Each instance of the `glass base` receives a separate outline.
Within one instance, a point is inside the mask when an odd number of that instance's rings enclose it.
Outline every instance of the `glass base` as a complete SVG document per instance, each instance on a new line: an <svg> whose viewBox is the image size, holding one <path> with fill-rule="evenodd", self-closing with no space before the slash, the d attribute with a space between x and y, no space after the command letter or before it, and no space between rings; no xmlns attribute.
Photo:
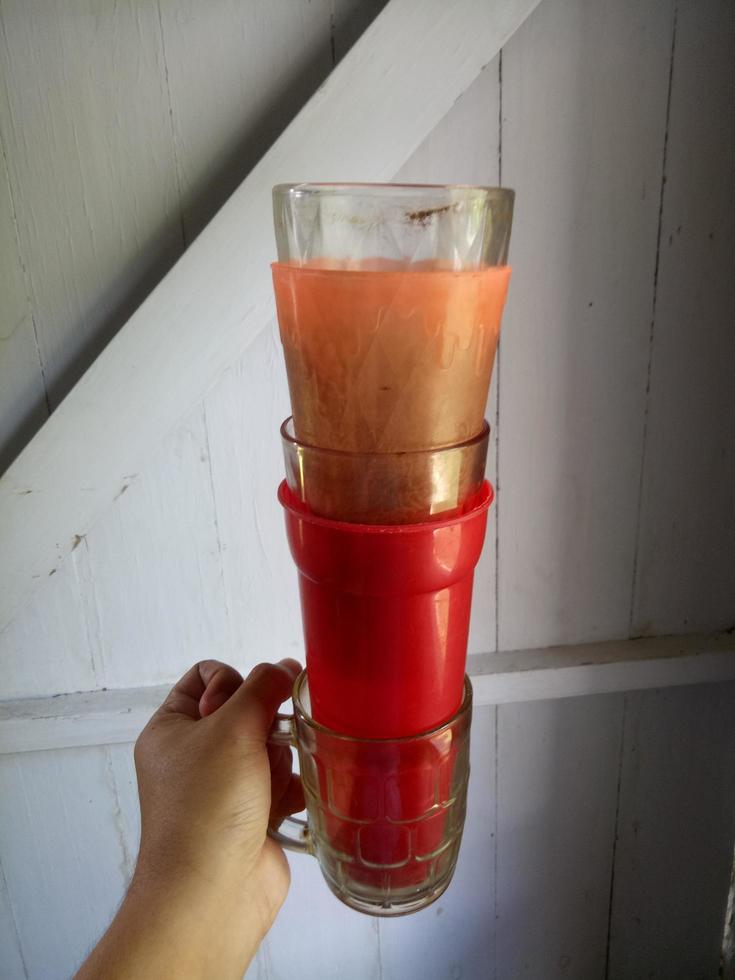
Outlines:
<svg viewBox="0 0 735 980"><path fill-rule="evenodd" d="M344 904L356 911L376 917L400 917L420 911L434 903L445 892L452 880L456 864L456 857L444 875L432 882L431 887L417 893L416 888L397 889L386 895L376 890L374 897L347 891L339 882L333 881L322 866L322 874L331 892Z"/></svg>

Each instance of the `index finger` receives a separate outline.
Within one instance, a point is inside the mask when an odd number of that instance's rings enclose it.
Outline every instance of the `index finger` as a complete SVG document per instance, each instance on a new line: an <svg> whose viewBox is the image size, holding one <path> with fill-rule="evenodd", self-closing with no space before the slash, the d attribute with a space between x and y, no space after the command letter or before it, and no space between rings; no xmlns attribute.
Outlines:
<svg viewBox="0 0 735 980"><path fill-rule="evenodd" d="M205 660L193 665L173 687L156 714L176 714L183 715L193 720L199 720L201 716L200 709L200 701L205 691L216 681L216 689L235 688L242 682L241 675L234 668L216 660Z"/></svg>

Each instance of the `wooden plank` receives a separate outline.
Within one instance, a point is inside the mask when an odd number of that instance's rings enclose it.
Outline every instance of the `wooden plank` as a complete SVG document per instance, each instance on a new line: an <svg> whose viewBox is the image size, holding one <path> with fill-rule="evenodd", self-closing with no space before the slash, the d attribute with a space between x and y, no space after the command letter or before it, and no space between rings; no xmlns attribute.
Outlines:
<svg viewBox="0 0 735 980"><path fill-rule="evenodd" d="M90 574L84 596L92 642L96 644L97 685L116 688L174 681L194 663L205 658L227 659L227 616L205 428L200 408L162 442L158 453L142 473L128 475L129 490L119 497L104 519L88 535Z"/></svg>
<svg viewBox="0 0 735 980"><path fill-rule="evenodd" d="M88 554L82 541L67 561L46 581L14 619L0 634L0 660L3 669L2 696L6 698L50 697L58 693L92 689L100 686L95 668L93 652L83 606L83 600L88 580Z"/></svg>
<svg viewBox="0 0 735 980"><path fill-rule="evenodd" d="M478 703L498 703L553 699L640 689L725 681L735 678L735 642L730 634L708 636L682 636L553 647L522 651L514 651L471 657L468 668Z"/></svg>
<svg viewBox="0 0 735 980"><path fill-rule="evenodd" d="M223 572L224 600L228 614L228 659L244 673L261 660L277 660L290 655L303 661L303 639L296 571L288 550L282 513L275 494L284 472L279 433L280 424L289 413L289 400L282 351L274 323L254 340L247 357L228 370L204 403Z"/></svg>
<svg viewBox="0 0 735 980"><path fill-rule="evenodd" d="M28 301L22 265L19 254L15 212L8 177L4 139L0 132L0 294L2 301L0 312L0 474L4 471L47 416L44 385L31 312Z"/></svg>
<svg viewBox="0 0 735 980"><path fill-rule="evenodd" d="M182 251L177 187L171 179L173 156L157 6L140 0L101 11L95 0L83 0L69 9L52 4L11 0L2 9L2 72L8 103L0 102L0 111L18 223L18 231L50 402L54 407Z"/></svg>
<svg viewBox="0 0 735 980"><path fill-rule="evenodd" d="M735 403L732 366L735 361L735 280L732 267L735 227L732 177L735 170L735 77L732 54L735 41L735 7L715 0L683 0L679 4L669 120L657 288L650 360L650 379L633 628L638 633L730 628L735 615L735 518L732 505L735 494Z"/></svg>
<svg viewBox="0 0 735 980"><path fill-rule="evenodd" d="M8 893L2 866L0 864L0 974L7 980L25 980L28 976L24 962L13 911Z"/></svg>
<svg viewBox="0 0 735 980"><path fill-rule="evenodd" d="M170 684L149 687L94 691L50 697L0 702L0 754L133 742L151 715L161 703L170 689Z"/></svg>
<svg viewBox="0 0 735 980"><path fill-rule="evenodd" d="M329 890L313 856L290 854L291 884L288 896L273 926L264 941L259 952L258 978L285 978L299 975L329 978L348 977L352 980L381 980L380 953L377 920L354 912L335 898Z"/></svg>
<svg viewBox="0 0 735 980"><path fill-rule="evenodd" d="M34 575L45 576L91 526L122 489L129 474L137 472L165 434L197 403L229 364L238 359L273 313L268 264L273 255L270 209L270 185L280 180L300 178L381 180L391 176L535 6L537 0L506 0L490 5L464 0L448 6L441 0L429 0L418 7L409 0L392 1L170 273L152 293L0 481L0 551L6 556L0 573L0 627L6 624L35 588Z"/></svg>
<svg viewBox="0 0 735 980"><path fill-rule="evenodd" d="M106 926L123 892L125 882L124 857L115 817L115 806L105 748L85 748L62 754L41 752L18 757L6 756L0 759L0 856L16 920L26 968L30 977L70 976Z"/></svg>
<svg viewBox="0 0 735 980"><path fill-rule="evenodd" d="M472 724L471 765L472 769L465 829L455 876L447 891L434 905L419 913L402 919L381 921L379 925L381 980L402 980L409 977L421 977L425 980L443 980L461 977L490 979L495 976L490 967L496 942L495 925L492 913L495 899L495 707L482 707L474 712Z"/></svg>
<svg viewBox="0 0 735 980"><path fill-rule="evenodd" d="M718 976L735 834L735 683L681 690L641 692L627 696L627 704L611 916L609 980L645 977L657 980L701 980Z"/></svg>
<svg viewBox="0 0 735 980"><path fill-rule="evenodd" d="M505 978L603 980L604 975L622 716L622 694L520 705L503 705L498 708L497 846L496 977Z"/></svg>
<svg viewBox="0 0 735 980"><path fill-rule="evenodd" d="M518 193L511 252L515 273L504 324L499 361L499 649L508 649L607 639L628 634L647 362L672 21L672 2L546 0L503 50L502 174Z"/></svg>
<svg viewBox="0 0 735 980"><path fill-rule="evenodd" d="M330 43L334 64L338 63L387 4L388 0L332 0L331 5L330 28Z"/></svg>
<svg viewBox="0 0 735 980"><path fill-rule="evenodd" d="M395 176L397 181L424 183L463 183L473 185L496 185L500 183L499 166L499 56L495 56ZM473 605L468 649L470 653L490 652L497 648L496 592L496 526L497 504L490 511L485 545L475 573ZM491 443L488 455L487 477L495 486L497 474L497 378L493 377L486 414L491 426Z"/></svg>
<svg viewBox="0 0 735 980"><path fill-rule="evenodd" d="M735 679L735 642L730 634L698 637L687 636L505 652L471 656L468 665L477 706L563 698L646 688L725 682ZM131 742L167 694L170 684L98 691L0 702L0 754L34 751L42 749Z"/></svg>

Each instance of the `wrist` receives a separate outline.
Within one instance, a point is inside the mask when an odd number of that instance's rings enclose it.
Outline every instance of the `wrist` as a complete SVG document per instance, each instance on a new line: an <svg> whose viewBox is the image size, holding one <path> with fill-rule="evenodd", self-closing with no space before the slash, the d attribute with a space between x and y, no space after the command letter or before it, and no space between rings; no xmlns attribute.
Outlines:
<svg viewBox="0 0 735 980"><path fill-rule="evenodd" d="M220 936L220 946L226 946L234 952L240 948L246 950L251 941L255 949L269 928L263 924L252 884L248 876L238 873L211 875L199 867L182 864L172 869L159 869L139 862L129 888L125 902L143 913L155 916L161 924L190 938L192 944L197 944L202 936Z"/></svg>
<svg viewBox="0 0 735 980"><path fill-rule="evenodd" d="M127 894L110 928L78 975L78 980L103 976L111 980L158 980L163 976L173 976L188 980L209 980L212 976L222 980L242 978L264 935L257 907L246 884L214 883L181 869L177 874L161 874L142 865L137 868Z"/></svg>

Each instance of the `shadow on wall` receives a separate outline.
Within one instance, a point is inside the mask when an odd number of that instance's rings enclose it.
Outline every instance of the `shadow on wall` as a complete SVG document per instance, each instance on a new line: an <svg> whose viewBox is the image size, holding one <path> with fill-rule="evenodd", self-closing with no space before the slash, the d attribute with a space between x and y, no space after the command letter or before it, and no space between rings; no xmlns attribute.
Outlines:
<svg viewBox="0 0 735 980"><path fill-rule="evenodd" d="M387 0L335 2L329 28L321 39L296 51L285 79L268 92L261 111L239 131L233 131L226 146L213 146L210 159L204 161L206 176L190 185L170 209L162 201L160 220L151 220L141 239L133 260L117 268L115 277L86 290L88 298L82 324L73 324L61 341L64 348L58 366L43 365L45 393L32 401L27 401L0 446L0 474L4 471L160 280L229 197L384 6ZM72 287L94 273L73 262L72 232L67 228L67 240L59 244L70 251L67 275ZM142 140L139 146L127 146L125 151L144 155L150 150ZM126 200L113 200L112 209L126 208ZM171 185L178 184L172 163ZM241 98L240 92L233 92L233 102ZM64 194L63 174L58 189ZM28 316L27 330L35 329ZM63 214L63 204L52 202Z"/></svg>

